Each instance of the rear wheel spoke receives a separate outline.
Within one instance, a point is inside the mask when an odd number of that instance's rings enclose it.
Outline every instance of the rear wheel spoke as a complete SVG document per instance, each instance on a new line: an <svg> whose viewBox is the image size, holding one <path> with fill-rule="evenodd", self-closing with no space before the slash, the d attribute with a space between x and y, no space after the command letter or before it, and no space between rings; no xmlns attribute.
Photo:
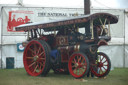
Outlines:
<svg viewBox="0 0 128 85"><path fill-rule="evenodd" d="M34 69L33 73L35 73L38 67L38 63Z"/></svg>
<svg viewBox="0 0 128 85"><path fill-rule="evenodd" d="M37 62L39 71L40 73L41 69L40 66L42 66L38 63Z"/></svg>
<svg viewBox="0 0 128 85"><path fill-rule="evenodd" d="M41 52L38 56L40 57L42 54L44 57L44 52Z"/></svg>
<svg viewBox="0 0 128 85"><path fill-rule="evenodd" d="M38 58L41 60L45 60L45 58Z"/></svg>
<svg viewBox="0 0 128 85"><path fill-rule="evenodd" d="M37 56L38 55L41 49L41 48L40 46L37 52Z"/></svg>
<svg viewBox="0 0 128 85"><path fill-rule="evenodd" d="M30 53L36 55L34 51L34 49L33 51L30 47L28 50L29 50L33 53Z"/></svg>
<svg viewBox="0 0 128 85"><path fill-rule="evenodd" d="M33 57L25 57L28 59L33 59Z"/></svg>
<svg viewBox="0 0 128 85"><path fill-rule="evenodd" d="M34 51L37 56L37 45L38 44L34 43Z"/></svg>
<svg viewBox="0 0 128 85"><path fill-rule="evenodd" d="M34 65L35 64L37 63L35 62L31 63L28 67L30 67Z"/></svg>
<svg viewBox="0 0 128 85"><path fill-rule="evenodd" d="M45 66L40 62L39 62L42 67Z"/></svg>

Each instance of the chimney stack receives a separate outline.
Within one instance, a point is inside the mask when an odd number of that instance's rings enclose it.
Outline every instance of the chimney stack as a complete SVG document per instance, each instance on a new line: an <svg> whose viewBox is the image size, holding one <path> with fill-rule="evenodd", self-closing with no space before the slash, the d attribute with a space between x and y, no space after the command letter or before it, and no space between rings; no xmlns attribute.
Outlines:
<svg viewBox="0 0 128 85"><path fill-rule="evenodd" d="M85 15L90 14L90 0L84 0L84 13Z"/></svg>

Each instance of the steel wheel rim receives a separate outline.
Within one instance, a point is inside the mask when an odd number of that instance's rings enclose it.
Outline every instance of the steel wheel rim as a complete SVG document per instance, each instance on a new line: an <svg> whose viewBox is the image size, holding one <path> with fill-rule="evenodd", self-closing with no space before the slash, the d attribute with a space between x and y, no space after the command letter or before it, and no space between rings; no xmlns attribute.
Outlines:
<svg viewBox="0 0 128 85"><path fill-rule="evenodd" d="M106 56L107 55L99 54L98 55L98 59L92 64L92 68L91 69L94 74L99 77L103 77L101 76L105 75L109 68L109 62Z"/></svg>
<svg viewBox="0 0 128 85"><path fill-rule="evenodd" d="M78 78L82 77L85 73L87 69L87 64L86 60L84 56L80 54L73 54L70 59L69 62L68 67L69 65L69 70L70 74L76 78Z"/></svg>
<svg viewBox="0 0 128 85"><path fill-rule="evenodd" d="M44 48L41 43L35 40L34 40L30 42L29 43L26 47L24 52L23 61L25 69L29 75L33 76L37 76L41 74L44 69L46 60L46 56Z"/></svg>

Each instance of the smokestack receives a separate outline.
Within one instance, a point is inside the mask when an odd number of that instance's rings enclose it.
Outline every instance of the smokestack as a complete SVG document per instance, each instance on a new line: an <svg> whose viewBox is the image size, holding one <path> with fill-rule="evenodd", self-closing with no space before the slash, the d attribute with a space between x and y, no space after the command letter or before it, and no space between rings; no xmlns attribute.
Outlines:
<svg viewBox="0 0 128 85"><path fill-rule="evenodd" d="M90 0L84 0L84 13L85 15L90 14Z"/></svg>
<svg viewBox="0 0 128 85"><path fill-rule="evenodd" d="M90 14L90 0L84 0L84 13L85 15ZM86 22L88 23L85 23L85 33L86 35L91 37L90 30L90 22Z"/></svg>

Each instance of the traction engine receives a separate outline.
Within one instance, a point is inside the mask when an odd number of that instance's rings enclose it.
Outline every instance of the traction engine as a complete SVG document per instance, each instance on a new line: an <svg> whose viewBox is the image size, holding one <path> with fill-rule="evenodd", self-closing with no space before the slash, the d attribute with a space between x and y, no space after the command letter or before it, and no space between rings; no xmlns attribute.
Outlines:
<svg viewBox="0 0 128 85"><path fill-rule="evenodd" d="M103 45L107 45L107 44L111 39L110 28L110 24L113 24L118 22L118 18L115 16L111 14L105 13L96 13L94 14L87 15L80 17L74 18L61 20L57 21L53 21L42 23L44 22L25 24L27 25L21 25L17 27L16 26L16 31L23 31L28 32L28 38L26 42L22 42L25 47L25 48L23 56L23 61L25 69L28 74L32 76L37 76L41 75L46 76L51 68L52 69L53 69L55 73L63 73L68 74L70 73L73 77L78 78L84 77L90 70L94 75L98 77L102 77L106 76L110 72L111 64L109 57L104 53L100 52L98 52L98 48Z"/></svg>

